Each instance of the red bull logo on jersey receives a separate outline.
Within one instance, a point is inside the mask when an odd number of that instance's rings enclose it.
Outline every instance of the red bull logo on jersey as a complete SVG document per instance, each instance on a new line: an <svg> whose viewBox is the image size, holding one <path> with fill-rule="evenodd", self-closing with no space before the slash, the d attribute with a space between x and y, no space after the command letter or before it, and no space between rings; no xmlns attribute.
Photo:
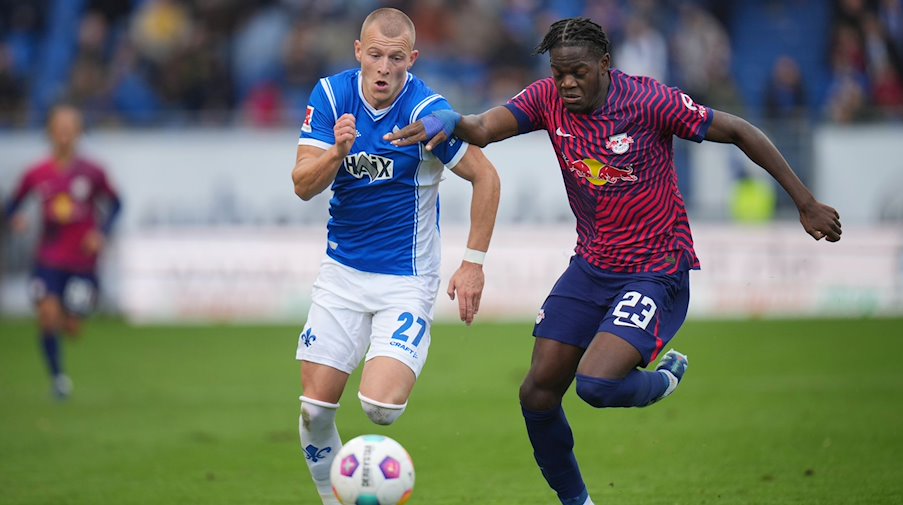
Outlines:
<svg viewBox="0 0 903 505"><path fill-rule="evenodd" d="M585 179L590 183L596 186L601 186L610 183L615 183L619 181L632 182L636 181L637 177L633 173L633 167L620 168L609 165L593 159L585 159L571 162L569 166L570 171Z"/></svg>
<svg viewBox="0 0 903 505"><path fill-rule="evenodd" d="M72 221L75 209L75 205L69 194L61 193L53 197L53 198L49 203L49 216L51 216L53 221L59 223L67 223Z"/></svg>
<svg viewBox="0 0 903 505"><path fill-rule="evenodd" d="M606 148L618 155L626 153L634 142L633 138L625 133L614 135L609 137L606 143Z"/></svg>
<svg viewBox="0 0 903 505"><path fill-rule="evenodd" d="M357 179L362 179L366 174L372 183L377 180L387 180L392 179L394 172L394 160L380 156L369 154L365 152L360 152L346 156L344 163L346 171Z"/></svg>

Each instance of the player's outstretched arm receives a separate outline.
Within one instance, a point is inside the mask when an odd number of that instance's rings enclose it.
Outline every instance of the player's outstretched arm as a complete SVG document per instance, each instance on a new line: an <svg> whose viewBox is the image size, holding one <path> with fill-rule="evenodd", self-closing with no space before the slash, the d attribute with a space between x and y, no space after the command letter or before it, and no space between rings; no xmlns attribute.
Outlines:
<svg viewBox="0 0 903 505"><path fill-rule="evenodd" d="M447 292L451 300L458 299L460 318L469 326L479 310L484 283L484 273L482 267L483 257L488 249L494 227L500 196L500 181L496 170L480 149L474 146L469 146L466 153L453 169L456 174L472 183L473 189L470 216L470 228L465 256L460 266L450 279Z"/></svg>
<svg viewBox="0 0 903 505"><path fill-rule="evenodd" d="M518 124L516 118L507 108L499 106L478 115L471 115L461 116L453 111L444 110L435 112L420 120L395 132L385 135L384 139L400 147L426 142L426 150L431 150L449 138L452 133L459 138L471 144L483 147L493 142L500 141L518 134Z"/></svg>
<svg viewBox="0 0 903 505"><path fill-rule="evenodd" d="M839 214L835 209L818 201L801 181L775 146L760 129L741 118L722 111L715 111L713 121L704 139L717 142L735 144L755 163L766 170L782 187L790 196L798 208L801 222L806 232L817 240L824 238L831 242L839 241L842 232Z"/></svg>
<svg viewBox="0 0 903 505"><path fill-rule="evenodd" d="M326 150L306 145L299 145L297 150L296 163L292 171L292 176L295 194L303 200L307 201L323 191L332 184L344 159L348 154L356 138L356 124L354 116L350 114L345 114L339 118L334 127L335 144Z"/></svg>

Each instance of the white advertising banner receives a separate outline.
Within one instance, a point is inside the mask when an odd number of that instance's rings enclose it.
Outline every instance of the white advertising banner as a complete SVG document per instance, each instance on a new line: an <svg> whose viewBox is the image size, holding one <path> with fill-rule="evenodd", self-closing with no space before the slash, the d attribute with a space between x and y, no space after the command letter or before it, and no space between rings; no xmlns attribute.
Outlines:
<svg viewBox="0 0 903 505"><path fill-rule="evenodd" d="M810 316L849 317L903 314L903 231L889 228L849 229L839 243L814 242L799 226L790 224L769 227L701 226L694 228L698 253L704 268L691 276L691 317L787 317ZM124 237L120 245L118 277L121 309L132 322L202 321L303 322L309 304L311 287L325 250L325 231L319 227L260 230L220 230L170 231ZM549 290L566 266L573 249L575 232L565 226L521 227L504 226L496 231L485 265L486 283L479 318L489 320L532 320ZM437 301L436 319L450 321L457 319L457 305L444 294L450 276L461 262L467 229L456 227L443 231L443 282Z"/></svg>

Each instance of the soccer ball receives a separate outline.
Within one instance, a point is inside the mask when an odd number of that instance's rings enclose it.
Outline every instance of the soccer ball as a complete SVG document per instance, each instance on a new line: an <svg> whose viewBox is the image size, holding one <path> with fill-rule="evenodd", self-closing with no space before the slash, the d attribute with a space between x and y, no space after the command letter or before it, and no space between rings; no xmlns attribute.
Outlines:
<svg viewBox="0 0 903 505"><path fill-rule="evenodd" d="M408 502L413 491L415 476L413 463L408 453L396 440L380 435L363 435L350 440L340 449L331 465L330 476L333 492L342 505L403 505Z"/></svg>

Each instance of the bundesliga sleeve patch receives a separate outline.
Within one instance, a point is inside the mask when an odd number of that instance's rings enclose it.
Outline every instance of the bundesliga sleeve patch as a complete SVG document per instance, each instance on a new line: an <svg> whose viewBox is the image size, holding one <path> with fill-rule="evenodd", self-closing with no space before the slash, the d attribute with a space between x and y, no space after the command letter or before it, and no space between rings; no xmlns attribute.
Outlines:
<svg viewBox="0 0 903 505"><path fill-rule="evenodd" d="M305 119L301 127L301 131L307 133L311 133L312 131L311 124L313 115L315 111L315 108L309 105L307 107Z"/></svg>

